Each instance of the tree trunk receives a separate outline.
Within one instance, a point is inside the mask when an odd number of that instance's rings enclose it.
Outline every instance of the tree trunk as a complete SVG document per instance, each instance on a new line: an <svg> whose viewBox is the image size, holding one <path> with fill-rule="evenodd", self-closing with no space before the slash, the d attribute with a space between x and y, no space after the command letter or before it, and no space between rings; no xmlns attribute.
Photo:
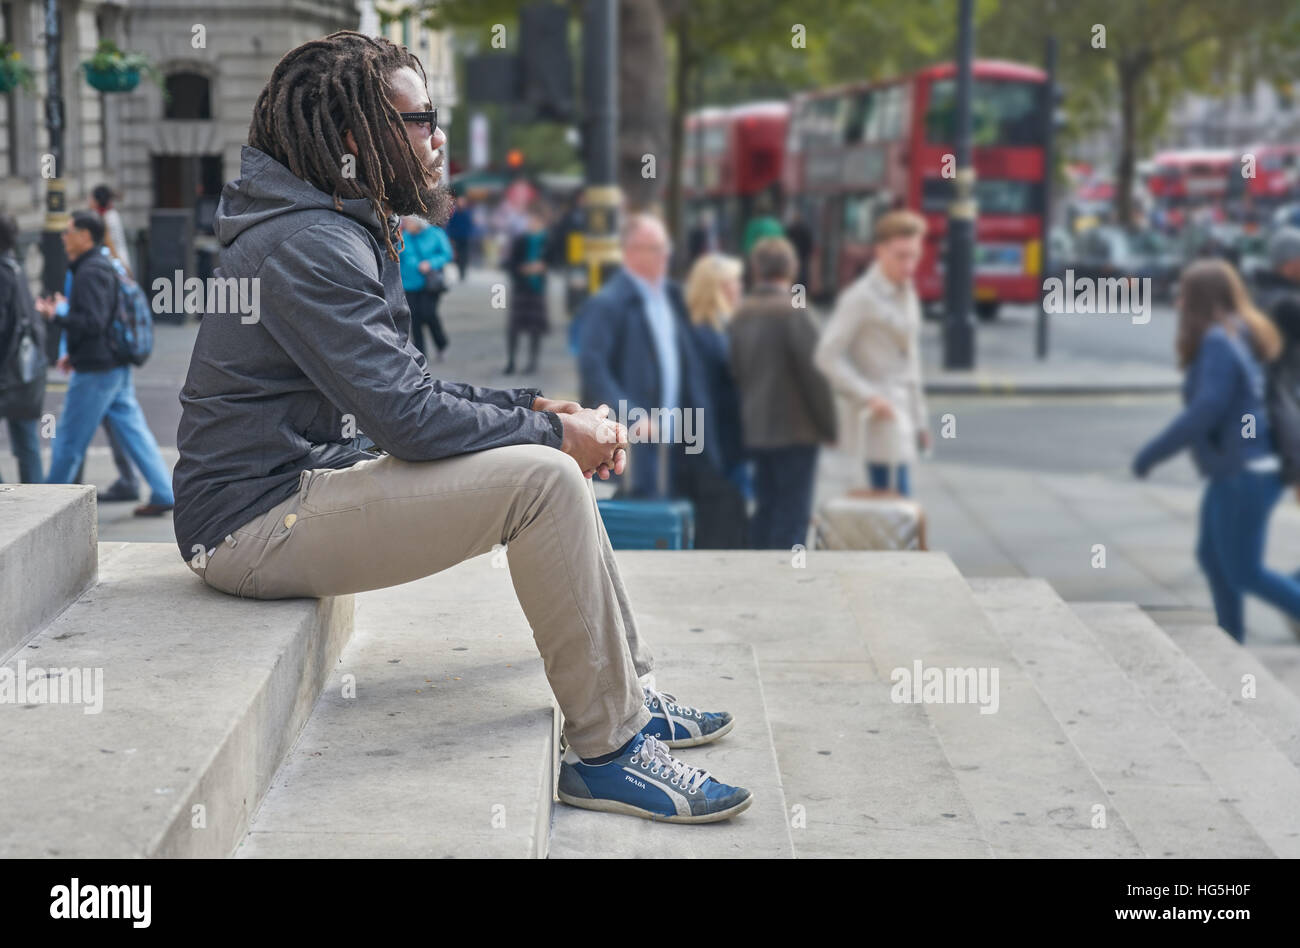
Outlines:
<svg viewBox="0 0 1300 948"><path fill-rule="evenodd" d="M670 147L669 188L667 212L667 228L680 250L673 258L674 266L680 276L685 257L686 238L683 200L684 180L685 120L691 104L688 90L692 51L689 39L689 16L687 8L682 8L675 18L676 56L674 75L674 95L670 120Z"/></svg>
<svg viewBox="0 0 1300 948"><path fill-rule="evenodd" d="M1115 203L1117 224L1126 229L1132 224L1133 191L1136 154L1136 142L1139 84L1144 66L1141 62L1121 59L1118 65L1118 80L1121 120L1119 155L1117 159Z"/></svg>
<svg viewBox="0 0 1300 948"><path fill-rule="evenodd" d="M665 39L666 22L659 0L621 0L619 11L619 109L618 180L626 198L628 210L651 209L662 197L662 175L667 172L668 125L665 81L667 74ZM647 156L654 156L654 176L649 176Z"/></svg>

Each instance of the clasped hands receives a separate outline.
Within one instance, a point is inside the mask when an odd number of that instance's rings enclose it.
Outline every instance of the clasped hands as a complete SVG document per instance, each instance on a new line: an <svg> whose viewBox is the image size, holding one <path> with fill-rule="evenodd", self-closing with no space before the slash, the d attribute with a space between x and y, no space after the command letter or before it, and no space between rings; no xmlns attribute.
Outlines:
<svg viewBox="0 0 1300 948"><path fill-rule="evenodd" d="M586 478L597 476L606 481L611 474L622 475L626 463L628 436L626 427L609 418L610 406L603 404L594 409L584 408L577 402L547 399L539 396L531 403L534 410L556 412L562 423L564 434L561 450L575 459Z"/></svg>

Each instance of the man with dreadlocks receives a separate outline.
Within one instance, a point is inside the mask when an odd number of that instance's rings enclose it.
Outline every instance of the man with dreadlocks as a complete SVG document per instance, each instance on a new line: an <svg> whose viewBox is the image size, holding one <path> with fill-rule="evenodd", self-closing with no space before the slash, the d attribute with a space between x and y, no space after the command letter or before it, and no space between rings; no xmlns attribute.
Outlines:
<svg viewBox="0 0 1300 948"><path fill-rule="evenodd" d="M673 757L668 749L705 744L732 730L733 715L695 710L656 689L650 652L641 640L588 479L623 473L627 433L603 405L596 409L544 398L537 389L499 390L437 380L413 342L399 265L399 215L418 215L441 225L450 211L450 193L440 185L444 144L419 58L387 40L345 31L300 46L282 57L256 104L239 179L225 185L214 221L222 247L220 278L258 281L260 311L238 317L211 314L201 322L181 400L174 523L180 553L209 586L231 595L262 599L340 595L405 583L505 544L514 586L566 722L567 749L559 778L559 798L573 805L677 823L729 819L749 806L751 795Z"/></svg>

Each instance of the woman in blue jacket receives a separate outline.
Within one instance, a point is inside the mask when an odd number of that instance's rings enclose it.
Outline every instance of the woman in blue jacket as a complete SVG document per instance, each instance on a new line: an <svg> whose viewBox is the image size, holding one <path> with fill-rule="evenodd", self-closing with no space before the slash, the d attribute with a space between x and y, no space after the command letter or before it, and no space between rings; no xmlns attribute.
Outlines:
<svg viewBox="0 0 1300 948"><path fill-rule="evenodd" d="M1186 370L1183 392L1185 407L1177 417L1139 452L1133 463L1134 474L1143 478L1153 466L1189 447L1199 472L1208 480L1201 508L1197 558L1209 582L1219 625L1239 642L1244 640L1243 595L1251 592L1295 618L1300 618L1300 581L1264 567L1268 518L1284 489L1267 414L1263 363L1274 360L1282 348L1277 327L1254 307L1233 267L1218 259L1199 261L1186 268L1179 284L1177 350L1181 366Z"/></svg>
<svg viewBox="0 0 1300 948"><path fill-rule="evenodd" d="M411 312L412 338L419 352L427 355L424 343L424 332L427 327L436 348L435 361L441 361L448 342L439 314L440 298L446 290L444 267L454 258L451 244L443 229L413 216L403 217L403 246L400 252L400 269L403 286Z"/></svg>

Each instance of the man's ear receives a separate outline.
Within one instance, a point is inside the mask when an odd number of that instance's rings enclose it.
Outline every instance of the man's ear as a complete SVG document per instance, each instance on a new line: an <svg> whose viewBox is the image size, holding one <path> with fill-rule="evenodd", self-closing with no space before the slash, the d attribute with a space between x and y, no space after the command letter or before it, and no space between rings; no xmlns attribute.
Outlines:
<svg viewBox="0 0 1300 948"><path fill-rule="evenodd" d="M343 132L343 142L348 151L354 156L359 155L359 150L352 132L349 128Z"/></svg>

